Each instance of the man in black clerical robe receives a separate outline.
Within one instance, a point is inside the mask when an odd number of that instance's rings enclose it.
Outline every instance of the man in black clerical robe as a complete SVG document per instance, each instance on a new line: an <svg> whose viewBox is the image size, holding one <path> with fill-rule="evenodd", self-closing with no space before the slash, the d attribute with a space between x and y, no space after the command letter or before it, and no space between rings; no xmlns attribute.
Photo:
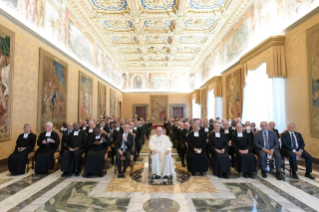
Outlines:
<svg viewBox="0 0 319 212"><path fill-rule="evenodd" d="M12 176L17 175L24 174L29 153L31 153L34 149L35 144L36 140L36 135L30 132L31 129L29 124L25 124L23 130L24 128L24 133L20 134L17 139L16 142L16 146L14 152L9 156L8 161L8 168Z"/></svg>
<svg viewBox="0 0 319 212"><path fill-rule="evenodd" d="M184 127L181 131L180 129L179 136L179 141L180 153L179 157L180 155L182 167L185 167L185 155L187 148L186 144L187 142L187 134L191 131L190 128L190 124L187 122L185 122Z"/></svg>
<svg viewBox="0 0 319 212"><path fill-rule="evenodd" d="M188 149L187 156L187 163L188 171L192 173L194 177L196 172L199 172L201 176L203 176L203 172L207 172L209 166L209 162L206 153L206 139L204 134L199 131L199 126L197 122L193 123L193 131L189 132L187 136Z"/></svg>
<svg viewBox="0 0 319 212"><path fill-rule="evenodd" d="M224 128L221 129L220 132L225 134L227 139L228 145L228 155L232 156L231 157L231 164L234 168L235 162L235 156L234 154L235 152L232 145L232 138L233 132L234 134L236 130L234 128L229 126L229 122L225 120L223 124Z"/></svg>
<svg viewBox="0 0 319 212"><path fill-rule="evenodd" d="M203 126L199 131L203 133L205 135L206 145L206 153L208 158L209 158L210 150L209 151L208 140L208 135L212 129L210 128L208 120L204 120L204 122Z"/></svg>
<svg viewBox="0 0 319 212"><path fill-rule="evenodd" d="M60 154L61 156L66 149L67 151L67 143L69 143L68 138L69 140L69 135L72 133L73 129L73 123L69 123L67 126L67 129L62 132L61 147Z"/></svg>
<svg viewBox="0 0 319 212"><path fill-rule="evenodd" d="M103 177L103 172L105 165L105 155L109 145L110 147L110 140L108 135L103 133L101 133L101 131L99 127L95 127L97 128L94 128L94 135L90 137L90 138L87 149L88 149L86 157L85 166L85 177L91 177L93 173L98 173L99 177Z"/></svg>
<svg viewBox="0 0 319 212"><path fill-rule="evenodd" d="M209 138L209 143L212 155L213 172L215 175L216 173L219 178L223 177L227 179L229 178L230 168L230 161L229 156L227 152L228 148L228 143L226 135L224 133L220 133L220 124L215 122L214 127L214 131L212 131L209 135L208 140Z"/></svg>
<svg viewBox="0 0 319 212"><path fill-rule="evenodd" d="M133 147L133 143L134 135L129 132L129 128L130 128L128 124L125 124L124 127L124 131L123 133L118 135L117 137L116 146L116 164L118 169L119 175L118 173L118 178L125 178L125 173L128 166L130 162L131 156L131 154L134 155L132 148ZM122 170L121 157L124 156L125 158L124 165L123 163L123 168Z"/></svg>
<svg viewBox="0 0 319 212"><path fill-rule="evenodd" d="M43 174L48 174L48 171L53 169L55 161L54 160L54 154L58 148L60 143L60 139L57 133L51 130L53 129L53 125L51 122L47 122L45 126L45 131L40 134L37 141L37 144L39 147L36 152L35 157L35 171L36 175Z"/></svg>
<svg viewBox="0 0 319 212"><path fill-rule="evenodd" d="M79 129L79 123L74 123L74 129L72 133L68 135L68 142L66 146L66 149L61 156L61 171L64 172L61 177L65 177L70 175L70 172L75 172L75 175L78 176L80 175L82 162L82 155L85 151L85 150L87 143L87 134L83 131Z"/></svg>
<svg viewBox="0 0 319 212"><path fill-rule="evenodd" d="M243 172L243 176L246 178L251 177L249 178L254 178L254 172L257 172L256 167L256 160L254 154L252 153L253 145L253 144L250 138L249 140L249 136L244 130L243 132L243 127L239 122L236 127L236 132L232 134L232 145L237 157L237 169L238 173Z"/></svg>

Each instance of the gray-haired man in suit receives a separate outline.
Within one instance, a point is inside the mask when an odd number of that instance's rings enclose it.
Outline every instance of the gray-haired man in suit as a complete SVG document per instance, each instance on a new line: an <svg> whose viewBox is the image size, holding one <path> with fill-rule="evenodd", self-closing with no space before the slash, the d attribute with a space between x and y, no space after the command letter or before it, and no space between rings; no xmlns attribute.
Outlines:
<svg viewBox="0 0 319 212"><path fill-rule="evenodd" d="M275 132L268 130L268 124L265 120L260 123L261 131L256 132L254 138L254 143L256 150L257 155L259 156L259 160L262 168L262 177L265 178L267 177L266 170L266 161L267 155L274 157L275 161L276 169L276 176L277 180L281 180L280 169L281 171L281 157L279 149L280 145L279 142L278 137Z"/></svg>

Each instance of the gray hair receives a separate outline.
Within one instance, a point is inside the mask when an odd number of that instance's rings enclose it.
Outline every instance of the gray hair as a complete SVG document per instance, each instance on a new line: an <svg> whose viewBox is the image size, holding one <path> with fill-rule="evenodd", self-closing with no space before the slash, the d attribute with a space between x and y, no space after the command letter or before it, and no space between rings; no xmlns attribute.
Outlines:
<svg viewBox="0 0 319 212"><path fill-rule="evenodd" d="M47 126L47 124L51 126L49 127L53 127L53 123L51 122L47 122L46 124Z"/></svg>
<svg viewBox="0 0 319 212"><path fill-rule="evenodd" d="M28 126L31 127L31 125L27 123L23 125L25 126L24 127Z"/></svg>

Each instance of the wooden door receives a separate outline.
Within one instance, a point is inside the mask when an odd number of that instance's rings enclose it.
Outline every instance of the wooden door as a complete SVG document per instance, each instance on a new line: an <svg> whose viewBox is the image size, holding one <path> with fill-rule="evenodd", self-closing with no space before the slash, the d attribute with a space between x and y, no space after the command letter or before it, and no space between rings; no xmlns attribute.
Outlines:
<svg viewBox="0 0 319 212"><path fill-rule="evenodd" d="M173 107L173 116L171 117L176 118L174 117L179 118L183 118L183 111L184 113L183 109L185 108L181 107Z"/></svg>
<svg viewBox="0 0 319 212"><path fill-rule="evenodd" d="M142 107L136 107L136 114L137 114L139 118L144 118L145 121L146 117L146 107L144 106L140 106Z"/></svg>

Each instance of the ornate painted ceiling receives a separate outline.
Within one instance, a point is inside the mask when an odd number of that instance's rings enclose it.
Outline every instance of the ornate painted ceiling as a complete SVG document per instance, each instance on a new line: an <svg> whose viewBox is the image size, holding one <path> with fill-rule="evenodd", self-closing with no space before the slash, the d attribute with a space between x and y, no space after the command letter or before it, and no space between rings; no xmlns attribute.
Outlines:
<svg viewBox="0 0 319 212"><path fill-rule="evenodd" d="M178 70L195 68L196 64L202 60L205 54L210 51L213 44L215 44L239 13L251 0L65 0L68 4L72 6L73 11L81 20L82 24L89 25L95 35L99 37L105 43L114 58L123 71L146 70Z"/></svg>

